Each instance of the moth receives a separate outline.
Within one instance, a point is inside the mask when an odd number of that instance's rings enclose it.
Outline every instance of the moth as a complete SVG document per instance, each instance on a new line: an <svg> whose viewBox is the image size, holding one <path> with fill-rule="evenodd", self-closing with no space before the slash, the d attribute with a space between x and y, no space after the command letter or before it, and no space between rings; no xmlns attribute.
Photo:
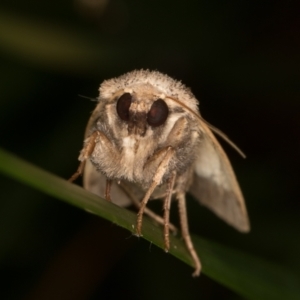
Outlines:
<svg viewBox="0 0 300 300"><path fill-rule="evenodd" d="M198 109L198 102L190 90L183 84L157 71L135 70L117 78L106 80L100 85L98 103L89 120L85 133L84 144L79 157L80 164L78 170L69 180L74 181L82 172L84 188L121 206L125 206L133 203L138 209L135 231L137 236L141 236L143 215L147 214L163 226L164 245L167 252L170 248L169 231L177 229L169 222L171 201L176 200L178 205L182 237L193 261L195 269L192 276L200 276L201 264L189 233L185 194L189 192L201 203L230 225L242 232L249 232L250 226L244 199L229 160L212 132L219 135L240 152L238 148L220 131L206 122L201 116ZM150 199L163 199L163 216L158 215L145 206Z"/></svg>

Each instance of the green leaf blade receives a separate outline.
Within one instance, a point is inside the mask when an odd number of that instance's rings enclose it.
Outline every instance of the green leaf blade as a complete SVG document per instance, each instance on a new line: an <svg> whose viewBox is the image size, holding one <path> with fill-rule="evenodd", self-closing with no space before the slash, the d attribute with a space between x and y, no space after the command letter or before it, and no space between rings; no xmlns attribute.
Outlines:
<svg viewBox="0 0 300 300"><path fill-rule="evenodd" d="M197 236L192 236L196 250L200 256L203 266L203 273L248 299L300 299L299 279L292 273L281 266L242 252L234 250L219 244L204 239ZM0 171L7 176L63 201L92 213L108 220L132 232L136 221L136 215L132 212L128 210L117 206L86 191L80 187L45 171L24 161L5 151L0 148ZM153 243L163 249L163 240L161 228L146 218L143 223L143 238ZM184 262L193 266L192 261L184 244L180 237L171 236L171 246L170 253Z"/></svg>

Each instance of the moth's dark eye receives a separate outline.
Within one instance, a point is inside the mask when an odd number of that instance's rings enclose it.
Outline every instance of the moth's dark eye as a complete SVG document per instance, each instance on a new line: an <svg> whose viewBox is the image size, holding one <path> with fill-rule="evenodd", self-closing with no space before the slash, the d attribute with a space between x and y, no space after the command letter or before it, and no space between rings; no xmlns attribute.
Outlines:
<svg viewBox="0 0 300 300"><path fill-rule="evenodd" d="M152 105L150 110L147 115L147 121L150 126L156 127L161 125L166 121L169 112L167 104L161 99L157 99Z"/></svg>
<svg viewBox="0 0 300 300"><path fill-rule="evenodd" d="M118 100L116 108L117 112L119 116L122 120L127 121L129 120L129 109L131 105L132 99L132 97L130 93L124 93Z"/></svg>

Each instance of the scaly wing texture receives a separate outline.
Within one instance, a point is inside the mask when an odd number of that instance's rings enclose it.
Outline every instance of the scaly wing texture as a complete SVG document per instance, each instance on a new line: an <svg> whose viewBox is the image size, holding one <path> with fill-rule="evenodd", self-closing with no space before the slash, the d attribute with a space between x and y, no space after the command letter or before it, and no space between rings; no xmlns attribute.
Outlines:
<svg viewBox="0 0 300 300"><path fill-rule="evenodd" d="M199 155L196 161L195 168L194 180L189 192L202 204L210 209L218 216L233 227L242 232L247 232L250 230L250 226L244 199L241 191L230 163L224 151L207 125L202 122L199 129L202 131L202 139L199 148Z"/></svg>

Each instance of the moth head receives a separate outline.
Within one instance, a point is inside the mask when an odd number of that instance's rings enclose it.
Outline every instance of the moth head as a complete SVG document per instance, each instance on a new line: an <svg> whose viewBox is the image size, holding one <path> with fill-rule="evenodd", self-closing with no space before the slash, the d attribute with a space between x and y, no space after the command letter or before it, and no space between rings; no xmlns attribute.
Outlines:
<svg viewBox="0 0 300 300"><path fill-rule="evenodd" d="M144 136L148 128L154 129L158 127L163 126L167 120L169 115L169 108L167 104L163 98L156 95L156 93L146 93L140 88L137 90L125 90L121 95L117 97L116 104L116 110L118 117L123 124L127 127L128 134L134 134Z"/></svg>
<svg viewBox="0 0 300 300"><path fill-rule="evenodd" d="M198 114L197 101L191 92L183 85L168 76L155 71L140 70L131 72L119 77L104 81L100 87L99 105L103 107L105 121L114 132L116 137L124 137L132 134L142 137L149 137L154 134L157 137L168 134L176 120L178 118L192 110Z"/></svg>

